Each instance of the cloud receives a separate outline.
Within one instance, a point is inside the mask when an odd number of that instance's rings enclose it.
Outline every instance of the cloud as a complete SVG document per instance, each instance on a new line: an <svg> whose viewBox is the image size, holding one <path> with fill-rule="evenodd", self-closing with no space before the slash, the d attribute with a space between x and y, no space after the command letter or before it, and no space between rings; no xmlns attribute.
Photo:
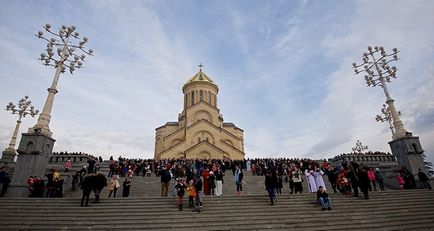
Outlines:
<svg viewBox="0 0 434 231"><path fill-rule="evenodd" d="M71 75L67 74L61 77L54 105L51 126L56 140L55 150L79 151L101 155L131 155L153 157L155 128L169 121L176 121L177 115L182 109L183 95L181 89L185 81L196 73L199 61L205 64L204 71L216 81L220 89L218 103L226 122L233 122L245 131L245 147L247 156L296 156L323 158L350 151L358 138L372 150L390 150L387 143L392 138L387 125L378 123L374 119L385 99L381 88L366 88L363 77L353 75L351 62L358 61L368 45L383 45L388 49L399 47L401 59L395 64L399 69L397 78L388 86L408 130L421 137L422 145L431 159L434 148L429 141L433 139L432 122L434 95L434 83L431 71L434 50L433 3L429 1L395 1L393 5L388 2L368 1L323 2L317 1L287 2L256 2L252 3L225 1L217 3L186 1L178 3L127 1L81 1L77 4L62 1L61 4L6 2L0 10L0 69L0 97L7 103L29 94L37 108L41 109L55 70L41 66L36 59L46 45L32 35L48 21L54 25L75 24L81 33L91 38L88 46L95 49L95 56L88 57L83 69ZM15 123L14 118L5 112L0 114L0 145L6 146ZM23 131L35 123L35 119L22 124Z"/></svg>

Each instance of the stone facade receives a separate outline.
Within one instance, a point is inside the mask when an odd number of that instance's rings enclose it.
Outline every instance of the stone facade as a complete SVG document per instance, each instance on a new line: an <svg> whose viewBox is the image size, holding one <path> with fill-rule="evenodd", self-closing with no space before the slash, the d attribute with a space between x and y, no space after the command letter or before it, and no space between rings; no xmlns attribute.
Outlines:
<svg viewBox="0 0 434 231"><path fill-rule="evenodd" d="M232 159L243 159L245 154L244 151L244 143L243 130L239 128L232 123L224 123L223 118L217 105L217 95L219 90L214 81L210 78L200 69L198 73L186 82L183 87L184 99L184 105L183 110L178 116L178 122L169 122L162 126L156 128L155 147L154 159L178 158L182 157L190 159L200 158L201 159L221 159L225 158Z"/></svg>
<svg viewBox="0 0 434 231"><path fill-rule="evenodd" d="M407 166L408 170L414 175L418 175L418 169L422 169L423 172L427 173L423 157L424 150L423 150L418 137L414 136L409 136L391 141L389 144L394 155L397 156L398 163L402 166Z"/></svg>
<svg viewBox="0 0 434 231"><path fill-rule="evenodd" d="M383 176L384 184L388 187L392 188L399 189L399 186L396 179L396 174L400 169L401 167L398 162L396 156L388 154L360 154L352 153L350 154L344 154L336 156L328 160L330 162L336 165L340 165L344 161L348 163L351 161L357 163L361 167L366 166L375 168L379 168Z"/></svg>
<svg viewBox="0 0 434 231"><path fill-rule="evenodd" d="M30 176L44 176L46 172L47 163L52 151L55 141L53 138L46 135L38 132L39 133L23 133L21 139L18 149L17 148L18 156L17 162L15 165L14 173L12 179L12 181L7 192L6 191L6 196L13 197L28 197L28 186L26 183L27 178Z"/></svg>

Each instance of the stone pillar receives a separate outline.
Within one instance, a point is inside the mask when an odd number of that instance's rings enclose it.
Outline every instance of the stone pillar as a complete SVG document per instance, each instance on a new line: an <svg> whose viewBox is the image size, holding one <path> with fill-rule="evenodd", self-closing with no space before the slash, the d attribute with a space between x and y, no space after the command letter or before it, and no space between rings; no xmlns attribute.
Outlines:
<svg viewBox="0 0 434 231"><path fill-rule="evenodd" d="M12 181L6 193L6 196L11 197L28 197L28 188L26 181L29 176L37 176L42 177L45 175L47 163L48 163L49 157L52 153L53 147L55 140L48 136L39 132L33 133L23 133L19 146L17 150L19 154L15 167L13 176Z"/></svg>
<svg viewBox="0 0 434 231"><path fill-rule="evenodd" d="M9 174L9 177L11 177L13 173L13 169L15 164L14 161L16 154L14 149L11 149L7 148L6 150L2 152L2 157L0 160L0 165L5 167L5 171Z"/></svg>
<svg viewBox="0 0 434 231"><path fill-rule="evenodd" d="M418 169L422 169L426 174L426 170L423 158L424 151L421 146L419 139L419 137L411 136L400 138L389 142L393 155L396 156L398 162L400 166L407 166L407 169L417 178Z"/></svg>

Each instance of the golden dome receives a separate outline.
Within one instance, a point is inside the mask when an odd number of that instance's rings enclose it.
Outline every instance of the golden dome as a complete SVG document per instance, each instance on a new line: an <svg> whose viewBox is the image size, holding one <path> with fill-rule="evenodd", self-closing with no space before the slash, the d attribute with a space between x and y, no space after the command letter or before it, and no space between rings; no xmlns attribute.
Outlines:
<svg viewBox="0 0 434 231"><path fill-rule="evenodd" d="M196 74L184 84L187 84L193 82L200 81L209 82L213 84L215 84L215 82L209 77L204 73L203 74L202 70L198 70L200 71Z"/></svg>
<svg viewBox="0 0 434 231"><path fill-rule="evenodd" d="M205 74L202 70L203 65L201 64L198 65L200 69L198 73L197 73L191 78L187 81L186 81L185 85L189 83L200 81L198 82L207 82L211 83L215 85L215 84L214 80L213 80Z"/></svg>

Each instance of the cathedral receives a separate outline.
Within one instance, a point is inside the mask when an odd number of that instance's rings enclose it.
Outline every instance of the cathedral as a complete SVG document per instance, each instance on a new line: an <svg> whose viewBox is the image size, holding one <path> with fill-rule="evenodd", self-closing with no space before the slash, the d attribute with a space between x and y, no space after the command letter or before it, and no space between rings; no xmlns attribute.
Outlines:
<svg viewBox="0 0 434 231"><path fill-rule="evenodd" d="M244 145L243 130L239 128L232 123L223 122L223 117L217 105L217 96L219 89L215 82L202 71L202 65L199 65L199 72L186 82L182 88L184 95L184 103L183 110L178 116L178 122L168 122L164 125L156 128L154 159L182 158L193 159L229 159L238 160L244 158Z"/></svg>

